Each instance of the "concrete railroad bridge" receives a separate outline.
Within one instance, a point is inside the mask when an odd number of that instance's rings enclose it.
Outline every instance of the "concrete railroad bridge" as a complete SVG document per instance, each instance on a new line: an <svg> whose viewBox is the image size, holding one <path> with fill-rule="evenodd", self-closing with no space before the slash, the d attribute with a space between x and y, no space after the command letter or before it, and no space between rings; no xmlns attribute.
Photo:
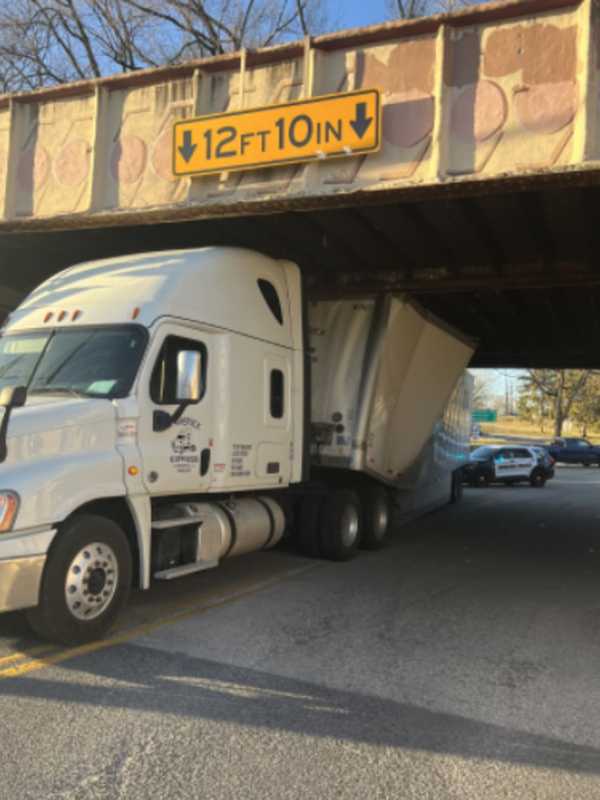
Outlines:
<svg viewBox="0 0 600 800"><path fill-rule="evenodd" d="M475 365L600 366L600 6L592 0L519 0L476 7L452 14L346 31L258 51L250 51L0 98L0 304L5 314L37 283L73 262L135 251L216 244L240 244L299 262L313 297L359 296L390 289L411 294L434 313L481 341ZM171 168L172 122L198 115L253 107L362 88L380 88L383 102L382 148L377 154L282 167L177 179Z"/></svg>

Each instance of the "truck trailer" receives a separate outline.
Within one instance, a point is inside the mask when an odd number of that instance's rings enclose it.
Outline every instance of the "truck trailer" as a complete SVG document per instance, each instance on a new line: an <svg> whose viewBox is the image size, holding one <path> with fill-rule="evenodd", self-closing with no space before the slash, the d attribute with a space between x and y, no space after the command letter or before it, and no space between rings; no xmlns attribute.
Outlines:
<svg viewBox="0 0 600 800"><path fill-rule="evenodd" d="M188 250L143 253L80 264L59 273L36 288L6 320L0 340L0 612L24 609L33 630L46 639L74 645L104 636L122 610L132 586L147 589L153 580L169 580L217 566L225 558L275 546L285 534L294 538L302 554L338 560L353 558L360 547L379 548L388 533L394 498L405 512L457 499L469 425L468 390L461 379L475 345L404 298L387 295L370 298L307 302L298 266L241 248L210 247Z"/></svg>

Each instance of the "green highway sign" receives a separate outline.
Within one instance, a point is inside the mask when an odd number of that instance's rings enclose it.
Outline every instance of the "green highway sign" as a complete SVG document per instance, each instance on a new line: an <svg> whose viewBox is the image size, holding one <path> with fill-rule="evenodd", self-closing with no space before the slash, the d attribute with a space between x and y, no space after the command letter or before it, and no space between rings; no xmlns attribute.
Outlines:
<svg viewBox="0 0 600 800"><path fill-rule="evenodd" d="M497 422L497 411L490 409L481 409L472 411L472 422Z"/></svg>

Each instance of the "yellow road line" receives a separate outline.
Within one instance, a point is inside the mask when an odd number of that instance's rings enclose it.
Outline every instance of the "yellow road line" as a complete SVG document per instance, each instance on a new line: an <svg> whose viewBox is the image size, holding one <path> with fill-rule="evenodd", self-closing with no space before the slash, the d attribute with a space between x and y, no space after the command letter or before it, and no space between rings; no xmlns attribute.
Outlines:
<svg viewBox="0 0 600 800"><path fill-rule="evenodd" d="M160 620L142 624L117 633L107 639L65 649L38 658L34 658L24 663L0 670L0 680L18 677L51 666L56 665L64 661L128 642L136 637L150 633L168 624L172 624L222 606L269 588L287 579L316 569L320 563L315 563L295 569L289 570L274 578L266 580L247 589L231 593L206 603L202 603L189 607L182 606L182 610ZM14 660L19 660L20 654L14 654ZM35 655L32 650L27 655Z"/></svg>
<svg viewBox="0 0 600 800"><path fill-rule="evenodd" d="M57 646L47 645L38 645L40 646L33 647L25 651L15 651L6 656L0 657L0 667L2 667L15 662L35 657L49 654L57 650Z"/></svg>

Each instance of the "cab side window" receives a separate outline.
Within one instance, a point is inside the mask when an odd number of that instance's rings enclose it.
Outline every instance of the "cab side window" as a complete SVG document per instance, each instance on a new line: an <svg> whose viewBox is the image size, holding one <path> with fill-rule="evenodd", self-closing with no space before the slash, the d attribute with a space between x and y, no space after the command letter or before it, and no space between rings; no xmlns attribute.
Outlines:
<svg viewBox="0 0 600 800"><path fill-rule="evenodd" d="M152 373L150 384L150 394L153 402L160 405L175 405L178 401L176 396L177 382L177 361L180 351L195 351L200 353L202 366L201 375L201 400L206 390L206 378L207 352L204 344L195 340L174 336L167 336L163 344Z"/></svg>

